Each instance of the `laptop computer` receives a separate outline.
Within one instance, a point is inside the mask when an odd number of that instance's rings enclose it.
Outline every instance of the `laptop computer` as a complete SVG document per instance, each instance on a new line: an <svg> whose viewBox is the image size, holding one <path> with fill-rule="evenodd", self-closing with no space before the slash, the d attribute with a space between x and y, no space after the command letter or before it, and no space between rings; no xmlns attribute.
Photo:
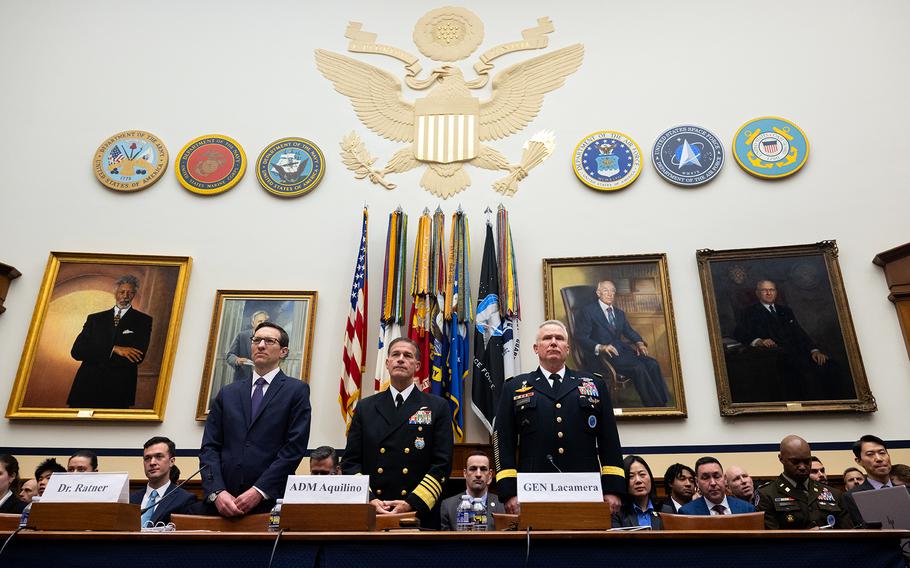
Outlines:
<svg viewBox="0 0 910 568"><path fill-rule="evenodd" d="M883 529L910 529L910 492L906 486L897 486L883 489L856 492L852 494L856 504L866 524L879 522Z"/></svg>

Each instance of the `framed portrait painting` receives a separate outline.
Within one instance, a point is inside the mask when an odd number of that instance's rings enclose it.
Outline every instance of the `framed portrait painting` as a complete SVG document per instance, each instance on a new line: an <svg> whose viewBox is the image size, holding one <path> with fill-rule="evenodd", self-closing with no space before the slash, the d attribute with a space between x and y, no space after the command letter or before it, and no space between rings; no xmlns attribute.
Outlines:
<svg viewBox="0 0 910 568"><path fill-rule="evenodd" d="M191 265L191 257L51 252L22 355L6 416L16 419L163 420Z"/></svg>
<svg viewBox="0 0 910 568"><path fill-rule="evenodd" d="M600 375L608 383L616 417L685 417L686 407L665 254L614 256L547 259L543 260L546 318L564 321L569 333L569 367Z"/></svg>
<svg viewBox="0 0 910 568"><path fill-rule="evenodd" d="M865 374L837 258L836 241L824 241L815 244L717 251L707 249L696 251L709 331L721 415L825 411L848 411L873 412L877 408Z"/></svg>
<svg viewBox="0 0 910 568"><path fill-rule="evenodd" d="M253 368L251 339L256 326L265 321L270 321L282 327L289 335L288 356L280 362L280 369L287 375L308 382L309 377L317 298L317 291L267 291L217 290L197 409L197 420L205 420L211 403L222 387L232 382L251 378Z"/></svg>

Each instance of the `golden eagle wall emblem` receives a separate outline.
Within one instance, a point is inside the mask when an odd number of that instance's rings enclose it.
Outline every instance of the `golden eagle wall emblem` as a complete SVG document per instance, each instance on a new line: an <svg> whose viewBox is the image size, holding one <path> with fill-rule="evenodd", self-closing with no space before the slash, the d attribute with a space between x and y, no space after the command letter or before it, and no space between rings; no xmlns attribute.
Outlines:
<svg viewBox="0 0 910 568"><path fill-rule="evenodd" d="M320 49L315 54L318 70L334 84L336 90L349 98L359 119L372 131L387 139L409 144L397 152L382 169L373 168L376 159L369 154L358 136L352 132L341 141L343 160L359 179L365 178L390 190L396 186L384 179L387 174L405 172L422 165L427 166L419 184L441 198L450 197L470 185L466 164L486 169L508 171L509 175L494 183L494 189L506 195L513 195L529 170L543 162L554 151L553 133L541 132L526 142L521 163L513 164L500 152L484 143L507 137L524 129L540 111L545 94L562 86L566 78L582 64L584 48L580 43L514 64L492 78L492 96L483 102L471 92L486 86L495 59L511 52L547 48L548 36L554 29L548 17L538 19L538 26L522 31L522 39L497 46L483 53L473 67L478 77L467 81L458 66L445 64L420 79L421 67L416 56L395 47L376 43L377 35L363 31L360 23L350 22L345 35L351 40L347 51L390 56L405 63L405 83L414 90L427 90L427 95L410 103L402 97L402 81L386 71L344 55ZM414 32L415 44L423 55L434 60L449 62L465 59L481 44L484 26L475 14L461 7L444 7L429 12L417 22Z"/></svg>

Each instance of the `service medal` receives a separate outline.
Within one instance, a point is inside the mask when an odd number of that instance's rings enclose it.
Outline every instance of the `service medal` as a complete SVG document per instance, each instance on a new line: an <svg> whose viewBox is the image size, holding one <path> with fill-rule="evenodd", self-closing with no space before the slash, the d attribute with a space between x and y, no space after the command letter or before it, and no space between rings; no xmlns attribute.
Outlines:
<svg viewBox="0 0 910 568"><path fill-rule="evenodd" d="M425 445L425 443L424 438L420 437L416 437L415 440L414 444L416 449L420 450L424 449Z"/></svg>

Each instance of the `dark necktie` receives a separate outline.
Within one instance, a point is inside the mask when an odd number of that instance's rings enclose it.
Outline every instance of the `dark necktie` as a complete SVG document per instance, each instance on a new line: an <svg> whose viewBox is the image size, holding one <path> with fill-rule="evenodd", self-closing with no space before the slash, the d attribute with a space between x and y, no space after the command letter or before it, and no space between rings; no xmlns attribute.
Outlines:
<svg viewBox="0 0 910 568"><path fill-rule="evenodd" d="M115 308L114 322L114 326L118 328L120 320L121 318L121 313L119 308Z"/></svg>
<svg viewBox="0 0 910 568"><path fill-rule="evenodd" d="M554 391L558 391L559 388L561 384L562 379L560 375L556 373L552 374L549 377L552 382L553 388Z"/></svg>
<svg viewBox="0 0 910 568"><path fill-rule="evenodd" d="M769 306L769 309L772 314L777 315L777 312L774 305L773 304Z"/></svg>
<svg viewBox="0 0 910 568"><path fill-rule="evenodd" d="M718 515L726 515L726 507L720 504L717 504L712 507L713 510L717 512Z"/></svg>
<svg viewBox="0 0 910 568"><path fill-rule="evenodd" d="M615 326L615 319L614 312L612 306L611 306L607 308L607 316L608 322L611 326Z"/></svg>
<svg viewBox="0 0 910 568"><path fill-rule="evenodd" d="M251 418L256 417L264 398L264 385L267 383L263 377L259 377L255 382L256 387L253 391L251 401Z"/></svg>
<svg viewBox="0 0 910 568"><path fill-rule="evenodd" d="M404 399L401 393L397 393L395 400L396 404L396 408L400 408L404 403Z"/></svg>

